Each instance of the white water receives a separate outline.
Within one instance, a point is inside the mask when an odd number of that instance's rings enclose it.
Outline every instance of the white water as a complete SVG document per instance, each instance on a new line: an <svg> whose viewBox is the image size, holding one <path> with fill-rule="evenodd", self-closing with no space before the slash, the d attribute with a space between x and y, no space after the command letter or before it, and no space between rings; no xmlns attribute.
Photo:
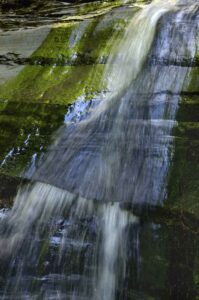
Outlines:
<svg viewBox="0 0 199 300"><path fill-rule="evenodd" d="M102 249L100 260L100 269L99 273L97 277L96 290L94 297L94 299L109 300L115 299L115 296L117 284L118 269L117 266L119 254L122 258L123 263L122 268L123 277L125 273L126 268L125 263L125 257L126 255L125 246L126 248L124 236L126 227L130 223L137 223L138 219L132 215L131 216L126 212L121 210L118 203L113 204L103 205L102 208L103 223L102 226L102 238L101 245L99 245Z"/></svg>
<svg viewBox="0 0 199 300"><path fill-rule="evenodd" d="M86 231L79 232L75 227L82 218L90 218L95 215L98 220L96 247L93 251L91 257L87 257L85 264L91 264L94 270L91 271L92 283L91 292L88 284L80 281L86 299L101 300L115 300L118 281L125 278L125 231L129 223L137 223L139 219L120 209L119 203L110 203L116 201L132 199L137 202L146 203L151 202L155 204L164 200L166 178L169 166L169 148L171 144L171 134L179 97L172 98L172 106L168 96L164 94L150 99L151 104L164 103L158 111L149 108L148 119L145 119L145 111L140 110L140 105L146 105L147 100L141 100L125 94L120 98L120 93L128 88L139 94L143 91L143 85L148 93L157 93L167 90L175 93L181 91L185 77L187 73L187 68L179 73L174 66L164 69L144 70L140 76L142 68L152 46L158 20L167 12L176 10L175 1L155 1L140 11L131 22L121 43L116 50L117 54L111 57L108 64L105 77L109 79L108 86L112 93L110 98L105 99L94 118L102 114L98 124L100 128L106 127L103 114L110 106L105 102L110 100L111 105L115 100L115 96L119 97L118 109L114 115L113 123L108 123L108 143L105 139L105 148L95 156L95 152L89 156L89 152L78 153L79 141L79 132L74 136L72 131L72 142L61 154L57 156L57 150L53 156L49 153L37 178L46 181L41 175L47 173L47 180L53 185L37 182L19 190L13 208L4 223L3 231L0 240L0 253L2 257L13 256L12 263L15 263L15 256L22 252L21 264L17 268L16 282L13 288L11 283L13 279L8 280L4 295L6 300L6 295L11 286L14 293L19 293L24 278L21 270L33 256L38 264L39 256L35 249L38 242L42 240L42 235L47 231L48 239L55 243L53 221L61 216L69 221L69 226L60 235L58 262L55 262L55 267L62 263L67 251L66 245L69 241L74 244L74 240L70 241L71 225L75 228L73 233L81 247L89 245L86 239ZM68 299L77 299L82 293L78 290L69 290ZM131 104L133 108L134 119L125 124ZM92 127L93 117L84 122L81 130L87 130L90 123ZM66 190L53 186L54 182L59 187L59 180L66 178L63 186ZM93 199L98 197L111 202L96 204ZM51 289L46 289L43 299L51 299ZM71 192L67 192L67 183L75 188ZM130 176L125 177L130 165ZM139 151L134 156L135 145ZM144 154L140 154L141 150L148 150ZM165 49L161 49L160 58ZM183 17L180 12L176 17ZM165 111L169 111L167 115L165 120ZM64 269L61 265L61 270L64 275ZM13 294L9 299L15 299ZM118 267L118 260L122 261ZM74 275L72 268L70 275Z"/></svg>
<svg viewBox="0 0 199 300"><path fill-rule="evenodd" d="M172 10L176 10L175 6L176 2L175 0L156 0L152 2L152 4L148 5L143 9L139 12L129 25L124 36L119 45L119 47L115 47L115 52L113 48L113 54L110 56L106 70L105 78L108 80L108 88L113 94L118 94L122 90L127 88L137 76L141 70L144 63L146 59L153 42L155 34L157 23L161 16L168 12Z"/></svg>
<svg viewBox="0 0 199 300"><path fill-rule="evenodd" d="M43 162L33 175L34 180L45 182L78 194L85 198L106 201L126 201L144 203L161 204L166 196L166 187L165 183L168 172L173 139L171 135L175 122L175 116L181 92L188 69L183 67L179 73L179 68L172 64L167 66L152 65L146 66L150 53L155 52L155 57L161 61L163 54L168 62L179 57L176 51L176 44L170 44L176 39L177 31L167 33L167 26L163 32L163 36L159 35L158 45L154 46L154 37L157 25L162 16L168 13L175 12L175 20L181 20L185 16L185 11L178 11L174 1L156 1L145 7L135 15L119 45L112 47L120 54L110 57L104 77L109 79L109 86L112 92L91 112L91 116L80 122L73 128L62 127L59 133L55 144L51 146ZM189 43L183 49L185 53L189 51ZM154 50L158 47L158 53ZM173 94L177 94L174 98Z"/></svg>
<svg viewBox="0 0 199 300"><path fill-rule="evenodd" d="M53 238L53 228L50 224L65 213L68 214L68 222L72 224L76 219L78 223L83 218L87 218L97 214L100 223L99 227L100 229L97 235L97 247L93 254L93 260L96 261L99 254L100 259L94 270L92 276L93 280L92 295L92 299L107 300L115 299L115 294L118 272L117 263L119 254L121 255L123 264L122 269L125 275L125 247L123 237L127 225L131 223L133 224L138 222L138 218L127 212L120 209L119 203L109 203L96 206L94 202L78 197L58 188L42 183L36 183L22 188L18 193L12 210L3 220L6 227L6 235L4 231L5 238L0 238L1 248L0 255L5 258L10 255L14 257L18 255L17 253L23 251L24 261L22 260L17 277L17 281L12 291L17 294L24 279L20 269L32 255L35 255L34 251L35 243L41 239L42 233L48 228L49 239L56 244L56 237ZM58 243L60 247L59 256L60 262L66 251L65 247L69 238L69 233L66 229ZM75 232L75 237L77 239L72 241L82 248L86 242L86 232ZM8 281L7 287L5 290L5 295L9 289L11 282ZM50 295L47 290L44 298L49 300ZM87 286L84 286L85 292L87 294ZM10 299L15 299L13 295ZM26 248L25 253L23 248Z"/></svg>

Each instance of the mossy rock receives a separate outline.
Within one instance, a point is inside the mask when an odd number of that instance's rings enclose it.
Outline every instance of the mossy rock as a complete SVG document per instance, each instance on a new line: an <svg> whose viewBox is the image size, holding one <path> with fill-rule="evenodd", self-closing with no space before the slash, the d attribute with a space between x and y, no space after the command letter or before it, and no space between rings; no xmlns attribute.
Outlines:
<svg viewBox="0 0 199 300"><path fill-rule="evenodd" d="M198 68L193 68L188 73L185 85L186 90L181 99L176 117L178 123L173 130L173 134L175 137L175 146L168 186L168 201L166 202L166 206L189 212L199 218L199 201L198 203L199 195L199 143L199 77Z"/></svg>
<svg viewBox="0 0 199 300"><path fill-rule="evenodd" d="M0 132L1 140L0 144L1 148L0 158L1 162L1 171L7 174L18 176L22 174L24 169L30 166L31 162L35 156L40 157L51 141L52 134L64 123L64 117L68 110L68 106L80 97L85 100L94 98L102 91L106 88L103 78L105 63L113 45L125 29L126 24L138 8L126 9L125 20L123 19L124 11L120 11L102 16L98 16L93 19L81 21L73 21L60 23L55 25L41 45L31 56L26 62L27 64L19 74L13 79L0 86Z"/></svg>

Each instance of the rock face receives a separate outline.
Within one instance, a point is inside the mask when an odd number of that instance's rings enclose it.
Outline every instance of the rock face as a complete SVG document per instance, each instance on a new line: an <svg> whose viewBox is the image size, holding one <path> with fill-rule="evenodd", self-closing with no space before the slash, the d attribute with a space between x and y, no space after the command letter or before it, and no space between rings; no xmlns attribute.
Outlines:
<svg viewBox="0 0 199 300"><path fill-rule="evenodd" d="M21 299L114 300L186 300L199 299L199 208L198 204L199 186L198 152L199 80L198 52L199 12L196 1L180 1L178 8L165 12L162 1L163 16L159 18L150 49L143 47L127 48L124 57L118 50L129 43L133 28L127 33L126 29L135 19L137 13L143 10L134 3L106 2L85 3L80 5L68 5L55 1L37 11L27 8L6 11L1 15L0 50L0 299ZM148 49L147 56L142 60L141 69L134 80L127 75L136 69L137 60L126 65L131 67L129 73L125 73L125 59L136 57L136 50ZM120 63L115 76L120 79L115 86L102 74L107 73L107 63L114 68L115 54ZM89 118L108 98L112 91L110 87L120 88L122 82L126 87L88 122ZM36 181L29 183L23 181L24 176ZM11 207L17 192L13 207L9 212L5 208ZM144 34L148 44L151 39ZM138 25L133 36L135 41ZM149 14L149 20L155 19ZM96 179L100 175L99 185Z"/></svg>
<svg viewBox="0 0 199 300"><path fill-rule="evenodd" d="M71 128L62 127L55 144L50 147L49 151L40 167L33 176L34 180L46 182L88 199L94 199L104 201L111 201L157 204L161 204L167 197L166 184L173 144L173 130L177 132L181 128L175 129L176 114L182 94L189 94L189 83L192 79L191 71L198 68L196 58L198 40L195 36L198 29L198 14L194 11L185 10L181 18L179 12L165 14L158 23L160 29L157 33L148 58L136 78L131 80L128 90L122 87L120 93L106 98L99 109L99 114L88 122L80 123ZM126 34L128 41L124 39L122 43L128 45L127 49L122 48L125 54L118 55L119 61L113 60L112 64L119 65L123 72L120 79L119 67L116 73L107 73L113 84L113 88L117 88L114 83L115 77L119 78L118 87L123 75L125 84L129 76L127 62L120 65L123 56L128 57L128 52L132 46L130 40L137 37L133 33L133 26ZM137 67L131 56L128 62ZM180 41L181 48L176 51ZM147 31L144 39L148 40ZM181 26L186 23L186 27Z"/></svg>
<svg viewBox="0 0 199 300"><path fill-rule="evenodd" d="M52 0L48 1L44 0L45 1L39 0L1 0L0 3L1 8L4 10L13 10L22 8L26 8L31 7L34 9L35 9L47 6L50 4L52 4L58 2L57 0Z"/></svg>
<svg viewBox="0 0 199 300"><path fill-rule="evenodd" d="M30 8L33 10L37 10L43 8L48 8L49 6L53 6L52 7L58 3L59 4L63 6L65 4L63 3L70 4L78 4L91 3L91 7L95 1L99 3L101 1L94 0L96 1L86 0L62 0L64 1L56 0L0 0L0 8L2 8L4 10L16 10L21 9ZM141 0L135 1L128 1L135 3L135 2L142 3L149 3L152 1L150 0ZM114 1L115 0L110 0L108 1L105 2L113 3ZM115 2L119 2L120 1L116 1ZM120 3L122 3L121 0Z"/></svg>
<svg viewBox="0 0 199 300"><path fill-rule="evenodd" d="M97 98L103 86L101 79L112 44L122 33L126 24L138 8L117 8L109 13L110 5L106 14L98 15L101 10L101 3L98 11L95 7L78 7L74 10L70 7L65 11L67 21L60 19L60 23L45 27L34 23L35 28L22 29L19 31L6 29L0 38L0 42L5 46L0 49L2 77L3 83L0 87L1 111L0 121L1 125L1 172L13 175L19 176L28 165L34 167L36 160L45 150L50 141L49 137L68 119L67 114L74 110L68 107L79 98L79 105L84 107L84 100L89 100ZM92 11L89 19L85 18L87 10ZM60 11L61 18L63 18L64 11ZM74 21L71 14L75 14Z"/></svg>
<svg viewBox="0 0 199 300"><path fill-rule="evenodd" d="M1 0L0 3L1 8L4 10L16 9L32 7L32 9L35 9L47 6L49 6L49 4L53 5L54 3L56 4L57 2L64 3L64 2L71 3L78 3L83 2L81 3L88 2L94 2L92 1L86 0L88 1L74 0L68 0L70 1L63 0L65 1L53 0L48 1L46 0L9 0Z"/></svg>
<svg viewBox="0 0 199 300"><path fill-rule="evenodd" d="M13 9L22 7L31 6L29 5L34 4L36 3L41 4L41 1L29 0L1 0L0 5L1 5L3 9Z"/></svg>
<svg viewBox="0 0 199 300"><path fill-rule="evenodd" d="M0 177L1 186L0 189L0 209L5 209L12 207L14 198L17 194L17 191L20 185L26 182L26 181L16 177L12 177L1 174Z"/></svg>

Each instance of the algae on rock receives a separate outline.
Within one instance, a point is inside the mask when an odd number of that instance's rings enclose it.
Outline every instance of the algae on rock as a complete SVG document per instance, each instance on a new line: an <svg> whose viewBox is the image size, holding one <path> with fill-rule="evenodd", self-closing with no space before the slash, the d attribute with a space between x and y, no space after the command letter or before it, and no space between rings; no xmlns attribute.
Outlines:
<svg viewBox="0 0 199 300"><path fill-rule="evenodd" d="M166 204L173 208L176 208L183 212L183 211L188 212L194 215L198 218L199 214L199 205L198 201L199 195L199 122L199 67L192 67L187 77L187 81L185 84L186 91L183 92L176 118L178 123L173 132L175 139L174 155L173 156L172 165L168 187L168 200Z"/></svg>
<svg viewBox="0 0 199 300"><path fill-rule="evenodd" d="M0 112L1 140L1 152L0 157L1 163L0 172L17 176L22 174L25 169L33 163L35 158L42 154L51 140L52 135L64 122L64 117L67 112L69 105L79 98L86 100L94 98L106 89L106 84L102 79L107 58L113 44L125 30L126 23L129 22L132 16L139 8L124 9L113 12L80 21L71 21L55 24L41 45L27 60L27 64L17 76L0 86L0 98L1 108Z"/></svg>

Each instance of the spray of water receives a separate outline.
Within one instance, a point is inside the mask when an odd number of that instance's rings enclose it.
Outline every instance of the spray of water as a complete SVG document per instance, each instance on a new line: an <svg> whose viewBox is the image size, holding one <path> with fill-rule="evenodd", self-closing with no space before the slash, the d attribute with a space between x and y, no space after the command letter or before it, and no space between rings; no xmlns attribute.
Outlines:
<svg viewBox="0 0 199 300"><path fill-rule="evenodd" d="M0 257L12 256L4 297L12 291L9 299L13 299L18 292L30 291L32 285L24 287L23 282L23 273L29 261L37 265L44 251L48 246L42 244L43 239L59 245L59 252L53 265L55 272L58 268L64 275L66 271L72 276L73 269L68 261L72 259L72 255L67 257L68 249L65 244L70 243L73 250L77 245L71 237L78 236L78 244L86 252L83 270L83 276L76 289L71 286L67 286L68 299L83 299L78 297L82 293L85 299L112 300L116 299L116 287L119 280L124 278L125 270L125 244L124 233L129 223L137 224L139 219L120 209L119 201L133 199L142 202L151 202L156 203L164 198L165 180L168 169L170 137L179 97L175 96L172 100L159 89L164 87L163 91L169 90L173 93L180 91L187 73L186 69L179 75L177 69L172 66L165 70L158 66L150 69L144 66L153 43L158 21L167 12L176 10L176 1L155 1L143 9L136 15L127 29L124 37L109 60L105 74L108 79L108 87L111 93L100 105L91 117L76 126L75 130L61 130L61 135L47 154L44 161L33 177L36 182L20 189L15 200L14 206L7 218L2 221L0 240ZM54 289L46 287L44 294L40 294L41 288L36 297L49 300L53 293L61 290ZM58 217L68 221L59 222L64 229L57 236L53 238ZM88 230L79 229L86 222L92 225L92 234L88 235ZM88 236L94 236L95 246L91 252ZM153 95L149 101L147 97L138 98L143 92L143 84L148 95ZM13 265L17 271L14 286L11 276ZM93 281L85 284L85 277L90 273ZM94 199L107 200L107 203L96 204ZM81 263L81 256L76 255L76 259ZM16 261L16 256L20 256L20 263ZM94 270L90 270L89 261ZM122 261L118 268L118 260ZM93 223L94 215L97 221ZM66 287L66 283L60 289ZM63 299L67 299L65 293Z"/></svg>
<svg viewBox="0 0 199 300"><path fill-rule="evenodd" d="M137 76L142 68L153 42L156 29L157 23L161 16L167 12L176 9L175 5L176 1L168 0L164 1L160 0L152 1L152 4L148 5L142 10L137 14L128 27L125 34L118 47L116 47L109 59L106 71L105 77L108 82L108 89L114 94L118 94L122 90L127 88Z"/></svg>

